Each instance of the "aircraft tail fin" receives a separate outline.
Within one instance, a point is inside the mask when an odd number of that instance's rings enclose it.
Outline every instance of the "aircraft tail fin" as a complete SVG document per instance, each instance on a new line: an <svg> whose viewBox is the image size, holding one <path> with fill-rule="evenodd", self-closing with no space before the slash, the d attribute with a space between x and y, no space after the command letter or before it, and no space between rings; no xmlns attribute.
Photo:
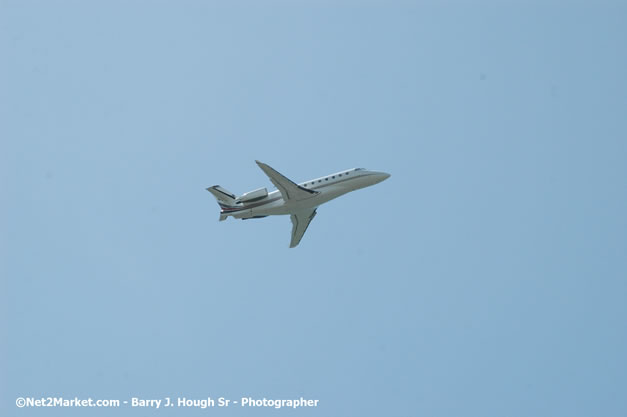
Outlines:
<svg viewBox="0 0 627 417"><path fill-rule="evenodd" d="M236 196L232 193L218 185L206 188L208 189L206 190L213 194L217 201L221 209L219 221L225 221L228 215L224 213L224 209L227 208L236 206Z"/></svg>

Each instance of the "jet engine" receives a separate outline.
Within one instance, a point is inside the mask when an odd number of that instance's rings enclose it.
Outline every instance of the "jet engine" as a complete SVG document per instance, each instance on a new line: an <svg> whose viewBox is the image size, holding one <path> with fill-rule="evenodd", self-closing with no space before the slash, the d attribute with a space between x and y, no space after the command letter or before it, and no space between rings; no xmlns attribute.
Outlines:
<svg viewBox="0 0 627 417"><path fill-rule="evenodd" d="M256 201L263 199L267 197L268 193L266 188L261 188L256 190L245 193L241 196L237 198L237 202L246 203L248 203Z"/></svg>

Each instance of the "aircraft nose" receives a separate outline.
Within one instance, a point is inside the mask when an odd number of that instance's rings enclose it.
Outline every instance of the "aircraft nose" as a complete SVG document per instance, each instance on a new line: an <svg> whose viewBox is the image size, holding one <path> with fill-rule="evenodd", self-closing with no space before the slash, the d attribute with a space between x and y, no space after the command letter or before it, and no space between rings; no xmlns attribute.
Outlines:
<svg viewBox="0 0 627 417"><path fill-rule="evenodd" d="M389 178L390 176L391 175L385 172L377 172L376 175L377 183L380 182L381 182Z"/></svg>

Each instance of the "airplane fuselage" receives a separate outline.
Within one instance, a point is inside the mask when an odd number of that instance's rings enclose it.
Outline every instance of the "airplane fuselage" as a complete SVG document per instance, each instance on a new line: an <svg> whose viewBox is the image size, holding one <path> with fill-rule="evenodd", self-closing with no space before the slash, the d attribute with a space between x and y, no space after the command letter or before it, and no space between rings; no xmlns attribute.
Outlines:
<svg viewBox="0 0 627 417"><path fill-rule="evenodd" d="M320 205L349 192L376 184L388 178L389 174L382 172L371 171L361 168L350 169L323 177L310 180L297 184L268 165L259 161L255 161L261 170L267 175L277 190L269 193L266 188L257 189L243 194L239 197L219 185L206 188L216 199L221 210L219 220L226 220L229 216L240 219L260 218L272 215L289 215L292 223L292 233L290 243L290 249L298 245L312 220L316 215L317 209Z"/></svg>
<svg viewBox="0 0 627 417"><path fill-rule="evenodd" d="M285 202L279 190L268 193L266 197L256 201L240 203L235 207L222 208L222 214L236 218L243 219L262 217L273 215L287 215L307 209L313 209L331 200L349 192L376 184L388 178L390 174L356 168L299 183L298 186L318 192L307 199Z"/></svg>

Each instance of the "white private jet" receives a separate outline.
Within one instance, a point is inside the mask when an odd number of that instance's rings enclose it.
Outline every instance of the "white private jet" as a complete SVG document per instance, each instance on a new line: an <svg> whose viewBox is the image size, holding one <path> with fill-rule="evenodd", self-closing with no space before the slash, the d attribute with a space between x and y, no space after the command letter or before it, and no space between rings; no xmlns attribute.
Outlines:
<svg viewBox="0 0 627 417"><path fill-rule="evenodd" d="M309 224L316 214L317 207L333 199L349 192L376 184L390 177L389 173L371 171L361 168L355 168L296 184L266 164L256 161L258 165L270 179L278 190L268 193L266 188L257 189L246 193L238 197L218 185L207 188L216 198L221 208L219 220L223 221L229 216L241 219L261 218L271 215L290 215L293 226L290 248L297 246L302 238Z"/></svg>

